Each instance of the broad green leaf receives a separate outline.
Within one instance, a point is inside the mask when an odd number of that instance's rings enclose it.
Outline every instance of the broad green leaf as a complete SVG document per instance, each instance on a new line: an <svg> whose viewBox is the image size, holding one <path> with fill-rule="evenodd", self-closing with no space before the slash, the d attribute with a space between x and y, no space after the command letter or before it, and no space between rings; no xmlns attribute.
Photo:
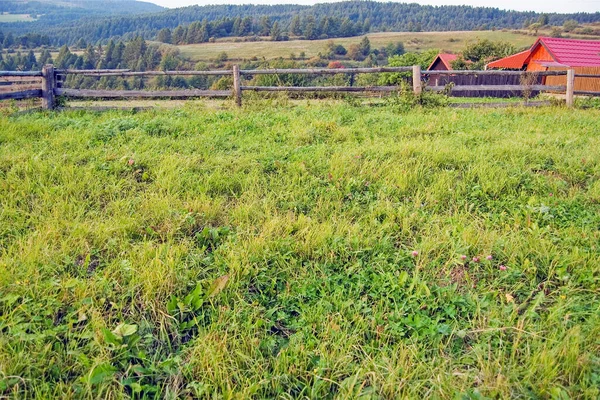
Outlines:
<svg viewBox="0 0 600 400"><path fill-rule="evenodd" d="M114 334L114 333L107 329L102 329L104 339L107 344L111 344L115 346L118 346L122 344L122 338Z"/></svg>
<svg viewBox="0 0 600 400"><path fill-rule="evenodd" d="M122 338L130 336L136 333L138 328L137 329L137 325L133 325L122 323L117 326L112 332L113 333L117 336Z"/></svg>
<svg viewBox="0 0 600 400"><path fill-rule="evenodd" d="M113 377L117 369L111 365L107 363L98 365L91 370L88 376L88 383L92 385L100 383L108 379Z"/></svg>

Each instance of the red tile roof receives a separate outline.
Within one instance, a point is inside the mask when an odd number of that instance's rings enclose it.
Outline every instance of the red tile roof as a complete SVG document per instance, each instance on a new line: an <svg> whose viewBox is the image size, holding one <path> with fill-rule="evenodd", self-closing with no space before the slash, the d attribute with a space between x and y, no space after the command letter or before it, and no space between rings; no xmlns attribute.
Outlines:
<svg viewBox="0 0 600 400"><path fill-rule="evenodd" d="M498 60L497 60L487 64L487 68L495 68L518 69L522 69L525 65L525 64L531 53L530 49Z"/></svg>
<svg viewBox="0 0 600 400"><path fill-rule="evenodd" d="M555 60L553 61L535 61L539 64L545 63L549 66L576 67L593 67L600 66L600 41L567 39L561 38L540 37L530 49L505 58L503 58L487 64L487 68L497 68L522 69L525 65L529 63L529 59L539 44L544 46Z"/></svg>
<svg viewBox="0 0 600 400"><path fill-rule="evenodd" d="M566 66L573 67L600 66L600 41L582 40L544 37L540 37L531 50L533 51L538 44L543 44L553 57L555 61Z"/></svg>
<svg viewBox="0 0 600 400"><path fill-rule="evenodd" d="M428 68L428 70L430 70L436 62L439 59L444 65L448 70L452 70L451 62L456 60L458 55L446 53L439 53L433 61Z"/></svg>

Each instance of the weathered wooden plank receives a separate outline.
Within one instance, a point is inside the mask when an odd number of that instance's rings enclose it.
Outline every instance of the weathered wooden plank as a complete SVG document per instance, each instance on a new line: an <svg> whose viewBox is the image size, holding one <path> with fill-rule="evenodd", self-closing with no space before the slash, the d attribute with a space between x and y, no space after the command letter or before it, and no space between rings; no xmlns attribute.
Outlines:
<svg viewBox="0 0 600 400"><path fill-rule="evenodd" d="M419 95L421 94L423 89L422 74L421 66L420 65L417 65L413 66L412 74L413 86L413 90L414 94Z"/></svg>
<svg viewBox="0 0 600 400"><path fill-rule="evenodd" d="M500 76L507 75L518 75L533 74L537 76L551 76L566 75L568 71L537 71L533 72L521 71L514 71L492 70L431 70L429 71L422 71L423 76L424 75L490 75Z"/></svg>
<svg viewBox="0 0 600 400"><path fill-rule="evenodd" d="M522 85L461 85L459 86L452 86L451 89L452 92L468 91L522 91L526 90L541 91L565 91L565 86L557 86L535 85L528 85L530 86ZM447 88L444 86L432 86L427 88L433 91L442 91Z"/></svg>
<svg viewBox="0 0 600 400"><path fill-rule="evenodd" d="M412 71L412 67L381 67L377 68L341 68L337 69L327 68L297 69L281 69L247 70L241 70L240 73L244 75L254 75L277 74L328 74L332 75L339 74L373 73L384 73L407 72Z"/></svg>
<svg viewBox="0 0 600 400"><path fill-rule="evenodd" d="M548 106L552 104L550 101L535 101L533 102L502 102L480 103L453 103L449 104L449 107L454 108L499 108L522 107L533 107Z"/></svg>
<svg viewBox="0 0 600 400"><path fill-rule="evenodd" d="M37 84L26 84L4 85L0 85L0 92L12 92L16 91L33 90L39 89L41 88L41 84L39 83Z"/></svg>
<svg viewBox="0 0 600 400"><path fill-rule="evenodd" d="M241 89L246 91L269 92L393 92L401 90L398 86L388 86L366 87L333 86L329 87L281 87L259 86L242 86Z"/></svg>
<svg viewBox="0 0 600 400"><path fill-rule="evenodd" d="M574 95L593 96L600 96L600 92L594 91L574 91Z"/></svg>
<svg viewBox="0 0 600 400"><path fill-rule="evenodd" d="M0 76L9 77L41 77L43 72L39 71L25 72L26 71L0 71Z"/></svg>
<svg viewBox="0 0 600 400"><path fill-rule="evenodd" d="M148 76L224 76L233 74L232 70L214 70L212 71L155 71L133 72L113 72L81 71L65 72L67 74L102 77L125 77Z"/></svg>
<svg viewBox="0 0 600 400"><path fill-rule="evenodd" d="M241 81L240 70L238 65L234 65L233 68L233 92L232 94L235 100L236 105L239 107L243 106L242 105L242 98Z"/></svg>
<svg viewBox="0 0 600 400"><path fill-rule="evenodd" d="M55 83L55 73L53 65L45 65L42 70L42 108L49 110L53 109L55 105L55 95L54 90L56 86Z"/></svg>
<svg viewBox="0 0 600 400"><path fill-rule="evenodd" d="M95 73L116 73L129 72L132 70L128 69L90 69L86 70L68 69L62 69L60 70L56 70L57 75L58 74L74 74L76 75L80 74Z"/></svg>
<svg viewBox="0 0 600 400"><path fill-rule="evenodd" d="M14 77L0 76L0 83L6 83L10 84L10 83L14 84L21 83L37 83L41 82L41 77Z"/></svg>
<svg viewBox="0 0 600 400"><path fill-rule="evenodd" d="M573 69L569 69L568 72L566 86L566 103L567 107L573 107L574 105L574 96L575 76L575 72Z"/></svg>
<svg viewBox="0 0 600 400"><path fill-rule="evenodd" d="M112 90L88 90L70 89L56 88L54 91L57 96L62 96L84 98L161 98L165 97L174 98L212 97L231 97L231 91L199 90L162 91L150 91L128 90L124 91Z"/></svg>
<svg viewBox="0 0 600 400"><path fill-rule="evenodd" d="M38 98L42 97L42 89L37 89L35 90L28 90L16 92L4 93L0 93L0 100L20 100L32 98Z"/></svg>

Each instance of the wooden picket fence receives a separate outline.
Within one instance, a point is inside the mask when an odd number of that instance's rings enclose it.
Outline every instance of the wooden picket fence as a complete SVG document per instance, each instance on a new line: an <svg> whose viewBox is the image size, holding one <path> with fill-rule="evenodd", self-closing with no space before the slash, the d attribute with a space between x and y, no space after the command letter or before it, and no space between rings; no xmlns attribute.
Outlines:
<svg viewBox="0 0 600 400"><path fill-rule="evenodd" d="M242 76L293 74L314 75L401 73L411 73L413 90L416 94L420 94L423 90L459 92L479 92L512 91L516 93L529 92L550 92L566 94L566 104L571 107L574 102L574 95L600 96L600 92L574 92L575 77L600 79L600 75L576 75L573 70L561 71L545 71L537 72L488 70L484 71L422 71L420 66L406 67L352 68L331 69L327 68L297 69L266 69L242 70L236 65L230 70L196 71L152 71L136 72L128 70L56 70L53 65L47 65L40 71L26 72L0 71L0 96L0 100L41 98L43 109L54 109L56 105L56 97L99 99L132 98L196 98L200 97L221 98L232 98L238 106L242 106L242 92L328 93L389 93L398 92L399 86L323 86L301 87L279 86L244 86ZM179 76L232 76L234 87L230 90L164 90L156 91L134 90L92 90L63 88L62 84L68 75L79 75L95 77L124 77ZM428 75L438 75L458 76L463 75L486 76L501 76L514 75L524 77L528 74L536 77L567 75L566 86L552 86L540 84L504 85L480 85L428 86Z"/></svg>

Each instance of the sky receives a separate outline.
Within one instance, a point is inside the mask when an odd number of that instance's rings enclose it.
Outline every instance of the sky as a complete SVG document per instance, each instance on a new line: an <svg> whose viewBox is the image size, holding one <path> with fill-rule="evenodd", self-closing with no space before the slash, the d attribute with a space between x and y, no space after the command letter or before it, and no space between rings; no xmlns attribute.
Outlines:
<svg viewBox="0 0 600 400"><path fill-rule="evenodd" d="M523 11L552 12L566 13L581 12L596 12L600 11L600 0L405 0L401 2L417 3L427 5L463 5L493 7ZM344 1L342 0L244 0L235 1L213 0L146 0L165 7L172 8L193 5L224 4L293 4L313 4L327 2Z"/></svg>

